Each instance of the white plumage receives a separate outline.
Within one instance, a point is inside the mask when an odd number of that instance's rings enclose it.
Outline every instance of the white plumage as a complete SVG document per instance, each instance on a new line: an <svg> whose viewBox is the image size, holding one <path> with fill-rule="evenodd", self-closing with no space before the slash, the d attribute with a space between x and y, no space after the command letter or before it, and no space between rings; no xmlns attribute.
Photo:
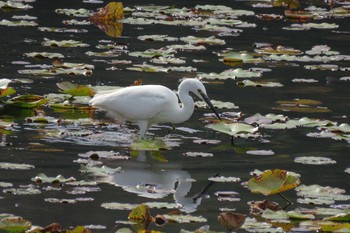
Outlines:
<svg viewBox="0 0 350 233"><path fill-rule="evenodd" d="M185 79L180 83L178 91L179 99L177 96L173 91L162 85L148 85L132 86L116 90L112 92L95 95L90 101L90 105L106 110L109 113L119 121L128 121L137 123L140 129L140 136L144 137L146 130L154 124L165 123L180 123L189 119L194 111L194 100L190 95L190 91L207 103L219 119L220 119L219 115L217 114L207 96L205 87L198 79ZM177 100L180 99L181 105Z"/></svg>

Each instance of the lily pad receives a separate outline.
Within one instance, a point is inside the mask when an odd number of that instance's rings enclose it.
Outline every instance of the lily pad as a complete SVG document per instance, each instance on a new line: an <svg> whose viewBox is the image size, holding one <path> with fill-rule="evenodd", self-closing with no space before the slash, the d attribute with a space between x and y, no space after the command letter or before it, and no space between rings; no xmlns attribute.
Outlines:
<svg viewBox="0 0 350 233"><path fill-rule="evenodd" d="M207 125L206 127L235 137L255 137L258 130L258 127L254 127L250 125L242 123L233 123L229 124L221 122L220 123L212 124Z"/></svg>
<svg viewBox="0 0 350 233"><path fill-rule="evenodd" d="M77 180L73 177L66 178L61 175L57 175L56 177L49 177L42 173L39 173L38 175L31 179L33 181L39 183L48 183L59 184L71 182L72 182Z"/></svg>
<svg viewBox="0 0 350 233"><path fill-rule="evenodd" d="M9 215L10 216L1 217L0 220L0 231L5 232L17 233L24 232L28 230L32 227L32 223L29 221L17 216Z"/></svg>
<svg viewBox="0 0 350 233"><path fill-rule="evenodd" d="M5 104L5 105L9 107L28 108L34 108L48 103L50 101L42 96L37 95L27 94L28 95L23 95L17 96L6 101Z"/></svg>
<svg viewBox="0 0 350 233"><path fill-rule="evenodd" d="M283 87L283 84L282 84L278 82L261 81L242 80L242 81L237 82L237 85L245 87L250 87L248 86L257 87Z"/></svg>
<svg viewBox="0 0 350 233"><path fill-rule="evenodd" d="M267 170L257 177L252 178L248 181L247 185L251 192L256 193L260 193L266 195L270 195L283 192L296 187L300 184L300 179L294 176L287 174L287 171L283 170L276 169L274 170Z"/></svg>
<svg viewBox="0 0 350 233"><path fill-rule="evenodd" d="M220 213L218 217L218 220L223 227L229 231L231 231L237 229L243 225L245 221L246 216L241 214L229 212L222 212L224 213Z"/></svg>
<svg viewBox="0 0 350 233"><path fill-rule="evenodd" d="M90 20L95 21L114 21L119 20L124 18L124 12L123 3L121 2L109 2L105 7L101 8L100 8L98 12L94 13L90 16Z"/></svg>
<svg viewBox="0 0 350 233"><path fill-rule="evenodd" d="M79 85L68 82L63 82L61 83L57 83L57 86L61 89L63 93L69 94L73 96L93 96L95 95L95 91L94 90L91 86L87 85Z"/></svg>
<svg viewBox="0 0 350 233"><path fill-rule="evenodd" d="M83 43L81 41L71 40L65 40L59 41L55 40L51 40L47 38L44 38L44 41L42 43L43 46L60 47L89 47L89 44Z"/></svg>
<svg viewBox="0 0 350 233"><path fill-rule="evenodd" d="M141 150L156 151L160 150L169 149L165 142L163 140L159 139L137 139L130 146L132 150Z"/></svg>
<svg viewBox="0 0 350 233"><path fill-rule="evenodd" d="M311 165L324 165L335 164L336 162L336 161L326 157L307 156L306 156L302 156L300 157L296 157L294 160L294 162L299 163Z"/></svg>
<svg viewBox="0 0 350 233"><path fill-rule="evenodd" d="M33 165L26 164L12 163L0 162L0 169L18 170L27 170L35 168Z"/></svg>

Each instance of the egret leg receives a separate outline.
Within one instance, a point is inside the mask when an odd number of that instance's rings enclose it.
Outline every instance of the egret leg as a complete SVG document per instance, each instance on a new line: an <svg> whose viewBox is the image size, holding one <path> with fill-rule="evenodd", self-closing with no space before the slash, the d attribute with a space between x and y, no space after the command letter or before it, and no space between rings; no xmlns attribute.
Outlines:
<svg viewBox="0 0 350 233"><path fill-rule="evenodd" d="M142 138L144 138L147 130L148 128L148 121L144 120L140 120L142 121L138 121L137 123L139 127L140 131L139 131L141 139Z"/></svg>

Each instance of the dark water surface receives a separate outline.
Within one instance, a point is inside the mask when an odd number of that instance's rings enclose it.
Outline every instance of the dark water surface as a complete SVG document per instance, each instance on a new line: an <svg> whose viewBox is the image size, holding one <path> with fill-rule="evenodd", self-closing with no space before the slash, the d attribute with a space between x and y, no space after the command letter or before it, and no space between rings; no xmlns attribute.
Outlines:
<svg viewBox="0 0 350 233"><path fill-rule="evenodd" d="M281 29L296 22L287 19L266 21L251 16L240 16L240 20L257 24L252 28L243 28L239 36L217 36L218 32L198 31L186 26L140 25L123 24L122 38L111 38L94 25L66 27L87 29L88 33L66 33L42 32L36 27L14 27L0 26L0 78L17 79L30 79L30 83L15 82L10 84L20 94L39 94L58 93L57 82L68 81L79 84L127 86L137 79L142 79L143 84L161 84L175 90L181 78L196 76L196 72L147 73L127 70L125 65L115 65L120 69L115 71L105 70L112 65L92 60L102 58L86 56L85 51L95 51L100 40L111 40L118 43L127 43L130 52L162 47L172 43L180 44L185 42L146 42L136 39L140 35L163 34L175 37L191 35L201 37L215 36L225 40L226 44L207 46L205 51L178 52L175 57L186 57L186 66L196 67L199 73L220 72L232 68L247 69L253 67L268 68L272 71L263 73L263 80L282 82L283 87L271 88L239 87L236 80L225 80L220 83L210 82L205 84L210 98L234 103L245 116L272 113L286 115L290 118L306 117L331 120L339 123L349 123L350 108L349 81L338 81L342 77L350 76L348 71L306 70L303 65L318 64L323 62L269 62L258 64L242 64L237 67L230 67L219 61L219 57L214 53L229 48L239 51L253 52L253 43L268 43L290 47L305 51L316 45L327 45L344 56L350 54L350 29L349 18L333 18L311 21L333 23L340 26L336 29L313 29L306 31L290 31ZM350 167L349 141L307 137L306 133L319 132L315 127L284 130L261 129L264 139L235 139L236 148L254 148L258 150L272 150L275 155L263 156L240 153L231 145L229 136L209 130L200 119L209 109L197 109L190 120L178 126L201 130L192 134L178 130L172 132L172 137L179 140L180 145L160 153L168 162L159 161L149 152L145 152L145 158L132 156L130 160L102 160L104 165L115 168L120 167L125 171L120 175L111 175L108 183L98 183L99 191L78 195L66 194L72 187L65 184L59 191L43 189L49 185L37 185L42 194L34 195L16 195L9 193L0 193L0 213L11 213L24 217L36 225L45 226L53 222L59 222L66 228L79 225L101 225L107 228L96 232L113 232L121 226L114 222L118 220L126 221L130 210L109 210L101 207L101 203L114 202L135 204L151 201L158 201L182 204L194 215L206 217L208 223L188 224L168 224L165 228L154 228L166 232L178 232L182 229L193 230L205 224L210 225L212 230L219 231L224 230L216 220L221 208L235 209L239 213L249 214L248 201L265 199L264 195L252 194L239 183L251 179L250 172L256 169L261 170L279 168L301 174L301 183L307 185L316 184L341 188L350 193L349 174L343 171ZM0 131L4 145L0 147L0 162L23 163L36 166L29 170L1 170L0 182L11 182L16 189L22 185L36 184L30 180L41 172L52 178L60 174L66 177L74 177L78 180L94 181L99 178L79 171L81 164L74 162L82 154L92 151L113 151L129 156L131 151L115 137L126 128L137 130L135 126L128 125L121 129L117 123L110 127L41 125L25 123L25 118L34 115L33 110L5 109L0 112L0 119L17 123L8 135ZM58 52L66 55L64 61L93 64L95 68L91 76L58 75L47 78L31 75L22 75L17 72L25 66L11 63L15 61L27 61L33 64L50 64L50 59L37 61L22 54L35 51ZM39 17L36 21L40 27L65 27L61 21L72 17L55 13L56 8L84 8L94 10L105 5L84 3L79 1L38 0L29 4L34 7L26 11L0 11L0 19L10 19L14 15L29 15ZM265 13L283 14L284 8L253 8L248 1L128 1L123 4L129 7L143 4L172 5L178 8L195 6L199 4L225 5L237 9L253 10L256 14ZM296 98L322 101L321 106L326 107L331 111L325 113L285 112L275 109L277 100L291 100ZM179 189L176 194L169 194L157 199L151 194L152 198L143 197L124 187L133 185L143 178L147 181L147 177L156 182L173 188L177 185ZM240 178L241 182L235 183L216 182L207 192L208 197L203 199L197 206L191 203L191 196L197 194L209 183L208 178L218 173L223 176ZM89 118L106 119L103 113L73 111L57 112L45 106L45 115L66 119ZM79 40L90 45L86 48L59 48L43 47L41 43L44 37L57 40L70 39ZM91 130L106 134L107 140L89 140L75 135L67 138L58 137L56 133L64 130L73 132L77 130ZM325 165L306 165L293 162L297 156L322 156L334 159L337 164ZM237 202L219 202L214 193L218 191L237 191L241 200ZM45 198L73 199L79 197L90 197L93 201L79 201L74 204L61 204L46 202ZM183 152L212 152L214 157L184 157ZM221 140L219 144L195 144L192 137ZM130 57L123 53L120 57L107 59L126 59L140 65L149 59ZM295 204L292 208L309 206L296 203L296 192L292 190L285 193ZM291 81L296 78L317 79L318 83L296 83ZM159 136L166 136L168 127L150 131ZM330 63L350 68L349 60ZM267 199L283 203L279 196L272 196ZM204 59L206 63L193 63L192 59ZM168 211L152 209L152 214L163 213ZM219 109L220 113L233 110ZM341 205L347 202L336 202Z"/></svg>

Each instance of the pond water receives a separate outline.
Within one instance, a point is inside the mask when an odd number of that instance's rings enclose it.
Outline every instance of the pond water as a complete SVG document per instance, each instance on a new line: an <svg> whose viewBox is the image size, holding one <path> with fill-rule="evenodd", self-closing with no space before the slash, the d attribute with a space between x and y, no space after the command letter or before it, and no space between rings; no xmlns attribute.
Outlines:
<svg viewBox="0 0 350 233"><path fill-rule="evenodd" d="M13 80L9 85L17 91L16 95L0 97L5 101L17 95L32 94L39 95L60 94L57 84L66 81L76 84L96 86L128 86L141 79L143 84L162 84L176 91L180 79L202 77L210 99L236 104L238 109L216 107L220 113L229 112L225 118L240 122L256 114L282 114L290 119L298 120L304 117L332 122L336 127L330 130L329 125L310 124L286 129L270 129L259 126L259 133L247 138L235 137L232 145L230 136L205 127L213 120L203 116L211 111L207 108L197 108L191 118L172 131L170 124L150 128L149 137L161 137L171 148L167 150L153 151L131 150L130 145L137 135L137 126L113 121L101 111L90 109L61 109L45 106L36 108L55 120L48 123L29 123L28 118L36 115L34 109L2 107L0 113L0 123L11 122L12 126L0 126L1 137L0 162L33 165L30 169L6 169L0 165L0 181L12 186L0 185L0 212L21 216L36 225L45 226L57 221L64 229L81 225L90 226L93 232L113 232L123 227L133 228L117 221L127 221L131 209L119 210L104 208L105 203L141 204L147 202L162 202L176 204L181 213L204 217L207 222L191 223L170 223L162 227L151 225L150 229L167 232L179 232L181 228L191 231L208 224L213 231L226 231L216 219L220 213L227 210L249 215L249 201L267 199L284 205L285 201L277 195L252 194L242 183L251 179L253 170L282 169L300 174L301 184L309 186L314 184L342 189L347 196L350 191L349 132L350 98L349 91L350 37L349 10L341 16L327 14L332 9L323 2L306 3L302 6L321 18L304 20L284 17L285 7L268 7L269 1L146 1L129 1L122 4L134 11L125 13L125 22L116 26L121 36L113 37L89 22L88 18L56 13L57 9L86 9L92 11L104 6L108 2L38 0L28 3L31 9L1 10L1 20L14 20L13 16L33 15L36 26L0 26L0 78ZM52 58L35 59L24 54L33 52L61 53L63 62L90 64L94 66L91 75L51 74L24 74L23 70L43 69L45 64L51 66ZM214 36L225 44L203 41L192 44L205 49L198 50L181 48L170 54L184 60L184 64L156 64L151 62L152 57L133 56L129 53L162 48L171 45L183 45L188 44L179 38L189 36L207 38ZM324 207L342 203L349 210L349 198L342 201L331 198L332 203L313 205L299 201L296 190L292 189L283 193L294 203L289 209ZM216 73L238 68L260 72L260 78L233 78L234 73L225 78L205 78L205 74ZM91 182L84 185L37 183L31 180L41 173L53 178L60 174L66 178L73 177L78 181ZM86 43L88 47L69 47L43 46L44 38L51 40L74 40ZM254 62L248 59L238 62L222 62L224 51L236 52L240 59L244 59L239 52L243 51L258 60ZM331 164L317 165L294 162L296 157L330 157ZM113 57L87 55L87 51L98 52L108 50L95 48L109 43L119 45ZM244 80L274 82L281 86L261 87L236 85ZM145 41L137 38L144 35L166 35L176 41ZM153 67L135 70L143 64L167 67L185 67L185 70L163 72ZM216 194L221 191L237 192L235 201L222 201ZM237 182L210 182L209 178L216 176L240 178ZM202 23L191 25L194 19L201 21L221 18L240 22ZM84 30L76 32L48 32L42 27ZM87 20L87 25L64 25L63 20ZM101 157L112 150L115 155L93 161L92 150ZM151 215L164 214L174 209L151 209ZM309 24L304 30L289 29L294 24L300 25ZM28 189L29 185L34 193L21 195L19 188ZM272 150L273 154L263 155L246 153L253 150L262 153ZM205 152L204 156L190 156L189 152ZM262 43L271 44L272 49L264 51ZM280 15L282 19L268 18L268 14ZM139 19L156 21L151 24L141 23ZM172 25L171 21L179 19L180 25ZM103 165L112 170L96 170ZM227 6L220 11L215 6ZM77 189L85 186L85 193ZM222 28L209 29L208 25ZM172 6L161 9L155 6ZM239 113L239 119L231 112ZM131 63L116 63L125 60ZM279 50L275 46L287 47Z"/></svg>

